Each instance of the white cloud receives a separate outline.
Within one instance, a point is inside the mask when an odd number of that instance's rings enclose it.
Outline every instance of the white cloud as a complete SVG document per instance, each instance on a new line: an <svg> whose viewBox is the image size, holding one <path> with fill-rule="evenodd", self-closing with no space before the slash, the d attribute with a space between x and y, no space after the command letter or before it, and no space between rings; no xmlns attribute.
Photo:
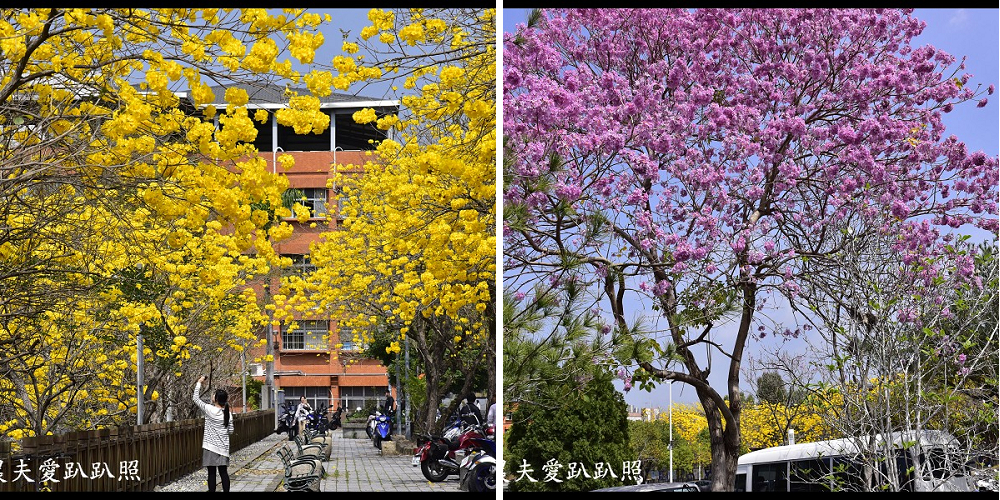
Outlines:
<svg viewBox="0 0 1000 500"><path fill-rule="evenodd" d="M950 27L954 28L963 26L967 23L969 19L969 15L967 9L958 9L952 17L948 21Z"/></svg>

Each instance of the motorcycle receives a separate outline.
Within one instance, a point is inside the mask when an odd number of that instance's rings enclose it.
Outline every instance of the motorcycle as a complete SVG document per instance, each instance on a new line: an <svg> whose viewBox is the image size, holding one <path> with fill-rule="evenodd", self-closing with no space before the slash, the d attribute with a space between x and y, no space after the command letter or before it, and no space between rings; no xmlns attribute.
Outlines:
<svg viewBox="0 0 1000 500"><path fill-rule="evenodd" d="M336 411L332 413L329 419L330 422L329 427L330 430L336 430L342 426L342 416L343 408L339 406Z"/></svg>
<svg viewBox="0 0 1000 500"><path fill-rule="evenodd" d="M282 407L282 411L279 417L279 421L278 425L274 431L275 434L288 433L288 441L293 441L298 432L298 427L295 412L296 408L294 404L290 402L285 402Z"/></svg>
<svg viewBox="0 0 1000 500"><path fill-rule="evenodd" d="M420 435L424 438L415 449L411 462L413 466L420 466L422 474L431 482L441 482L451 475L459 473L459 464L456 460L456 452L459 448L460 437L467 431L472 431L472 429L466 429L460 420L452 420L441 435L434 435L426 434Z"/></svg>
<svg viewBox="0 0 1000 500"><path fill-rule="evenodd" d="M459 490L480 493L495 491L496 482L495 433L494 427L490 425L483 434L469 436L463 435L461 446L471 450L463 459L459 469Z"/></svg>
<svg viewBox="0 0 1000 500"><path fill-rule="evenodd" d="M312 431L318 434L325 434L330 427L327 415L327 409L326 405L322 405L309 413L306 426Z"/></svg>
<svg viewBox="0 0 1000 500"><path fill-rule="evenodd" d="M388 415L382 413L376 410L375 417L372 422L374 423L372 432L374 445L381 453L383 441L391 441L391 429Z"/></svg>

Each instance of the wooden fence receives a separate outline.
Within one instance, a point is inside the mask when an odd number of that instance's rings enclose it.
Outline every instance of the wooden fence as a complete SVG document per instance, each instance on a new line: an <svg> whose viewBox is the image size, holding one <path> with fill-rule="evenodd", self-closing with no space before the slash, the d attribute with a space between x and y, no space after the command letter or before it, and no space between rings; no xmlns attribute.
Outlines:
<svg viewBox="0 0 1000 500"><path fill-rule="evenodd" d="M0 441L0 492L61 491L153 491L154 487L168 483L202 468L203 418L180 421L105 429L23 439L21 449L12 454L10 443ZM230 448L234 452L262 439L274 431L274 409L233 414L235 431L231 437Z"/></svg>

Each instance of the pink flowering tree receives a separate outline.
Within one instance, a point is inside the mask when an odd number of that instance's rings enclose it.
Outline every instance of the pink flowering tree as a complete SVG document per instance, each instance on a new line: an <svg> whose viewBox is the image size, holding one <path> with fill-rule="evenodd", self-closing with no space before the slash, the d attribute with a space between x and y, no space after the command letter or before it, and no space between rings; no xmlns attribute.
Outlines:
<svg viewBox="0 0 1000 500"><path fill-rule="evenodd" d="M997 232L997 157L968 150L962 141L945 133L941 117L961 105L985 107L994 88L973 84L963 62L935 48L911 44L924 25L907 10L644 10L546 10L504 39L504 230L505 288L529 290L540 281L556 287L568 279L590 288L616 324L610 334L625 382L643 387L670 380L692 385L706 412L712 448L712 490L731 490L740 448L740 371L747 343L768 333L799 335L807 330L770 323L764 310L782 301L807 315L818 290L826 290L823 300L837 300L838 261L859 249L853 242L868 235L892 242L852 258L895 259L913 289L906 292L927 297L939 287L970 277L975 266L957 234L971 230ZM657 312L666 322L665 332L649 331L629 322L626 304ZM910 311L878 309L878 313L901 323L915 319ZM711 387L708 374L726 369L726 387ZM856 322L874 312L850 307ZM719 368L695 353L712 352Z"/></svg>

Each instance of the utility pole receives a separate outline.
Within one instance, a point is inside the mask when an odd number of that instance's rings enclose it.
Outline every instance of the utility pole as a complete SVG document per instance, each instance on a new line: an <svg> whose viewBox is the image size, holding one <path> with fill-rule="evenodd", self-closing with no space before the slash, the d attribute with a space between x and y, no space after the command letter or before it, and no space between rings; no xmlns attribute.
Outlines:
<svg viewBox="0 0 1000 500"><path fill-rule="evenodd" d="M243 349L241 351L241 371L242 393L242 397L243 401L242 406L242 413L246 413L247 409L247 402L246 379L247 372L245 358L246 360L246 345L245 340L242 344Z"/></svg>
<svg viewBox="0 0 1000 500"><path fill-rule="evenodd" d="M405 426L406 430L406 437L410 438L411 431L409 395L407 391L405 397L405 416L406 422ZM409 380L409 336L405 340L405 380Z"/></svg>
<svg viewBox="0 0 1000 500"><path fill-rule="evenodd" d="M137 336L137 425L142 425L143 421L144 405L144 375L143 337L141 331L142 325L140 325L140 332Z"/></svg>
<svg viewBox="0 0 1000 500"><path fill-rule="evenodd" d="M401 393L401 386L399 361L400 361L398 352L397 355L397 361L395 364L396 392L397 404L397 415L395 419L396 423L396 435L402 435L402 419L398 417L399 411L399 400Z"/></svg>
<svg viewBox="0 0 1000 500"><path fill-rule="evenodd" d="M144 324L140 322L137 337L137 351L136 349L137 358L137 425L142 425L144 420L144 352L142 331ZM135 278L137 280L144 276L142 273L144 269L144 262L139 262L135 265L139 273Z"/></svg>

